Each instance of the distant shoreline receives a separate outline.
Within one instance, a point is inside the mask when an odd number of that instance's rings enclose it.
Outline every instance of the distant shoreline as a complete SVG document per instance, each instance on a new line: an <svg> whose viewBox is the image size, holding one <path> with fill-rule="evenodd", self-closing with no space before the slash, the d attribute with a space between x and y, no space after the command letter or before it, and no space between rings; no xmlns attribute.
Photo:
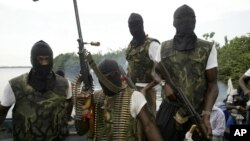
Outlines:
<svg viewBox="0 0 250 141"><path fill-rule="evenodd" d="M0 68L31 68L31 66L0 66Z"/></svg>

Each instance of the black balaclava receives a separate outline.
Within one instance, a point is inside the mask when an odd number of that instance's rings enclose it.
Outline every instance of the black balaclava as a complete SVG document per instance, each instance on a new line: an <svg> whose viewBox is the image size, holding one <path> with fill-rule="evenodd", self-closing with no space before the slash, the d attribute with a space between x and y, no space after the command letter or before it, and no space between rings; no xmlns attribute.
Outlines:
<svg viewBox="0 0 250 141"><path fill-rule="evenodd" d="M132 46L133 47L137 47L143 44L145 40L146 36L144 30L143 24L143 20L142 16L136 13L131 13L131 14L128 20L128 24L130 32L133 37L133 38L130 43Z"/></svg>
<svg viewBox="0 0 250 141"><path fill-rule="evenodd" d="M190 7L186 5L184 5L178 8L177 9L174 14L174 20L173 24L176 29L176 34L174 37L173 45L174 49L182 51L183 50L189 50L195 48L195 44L197 40L197 37L194 32L196 20L194 10Z"/></svg>
<svg viewBox="0 0 250 141"><path fill-rule="evenodd" d="M98 67L99 69L107 79L115 85L119 87L123 86L122 85L122 82L120 78L121 77L121 73L119 69L119 67L116 61L109 59L105 59L104 61L100 63ZM115 93L111 90L110 90L106 87L105 87L104 83L103 85L99 79L99 82L102 88L104 93L106 94L104 95L112 96L116 94L117 93Z"/></svg>
<svg viewBox="0 0 250 141"><path fill-rule="evenodd" d="M41 41L36 42L33 46L31 50L31 60L32 68L29 74L29 78L28 83L35 89L42 92L46 91L51 90L55 87L55 75L52 71L53 63L53 52L49 45L45 42L41 40ZM49 56L49 64L47 65L41 65L38 60L37 57L40 56Z"/></svg>

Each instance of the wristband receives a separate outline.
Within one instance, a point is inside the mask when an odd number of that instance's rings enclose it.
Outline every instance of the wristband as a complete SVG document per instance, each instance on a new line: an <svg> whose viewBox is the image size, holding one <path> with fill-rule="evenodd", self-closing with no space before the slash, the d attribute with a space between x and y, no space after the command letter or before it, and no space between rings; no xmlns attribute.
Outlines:
<svg viewBox="0 0 250 141"><path fill-rule="evenodd" d="M209 111L203 110L201 114L201 116L206 116L204 115L210 116L211 115L211 111Z"/></svg>
<svg viewBox="0 0 250 141"><path fill-rule="evenodd" d="M160 83L160 84L163 88L166 84L165 80L162 80Z"/></svg>

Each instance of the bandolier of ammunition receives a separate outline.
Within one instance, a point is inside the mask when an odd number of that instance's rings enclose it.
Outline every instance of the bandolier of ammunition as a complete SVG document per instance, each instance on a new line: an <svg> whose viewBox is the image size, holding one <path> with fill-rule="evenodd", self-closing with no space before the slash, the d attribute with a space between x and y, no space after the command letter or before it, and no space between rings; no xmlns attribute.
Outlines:
<svg viewBox="0 0 250 141"><path fill-rule="evenodd" d="M112 97L105 96L103 93L98 94L94 96L95 98L95 114L96 118L95 123L95 140L98 141L103 141L107 140L109 141L113 140L115 141L119 140L134 141L137 139L136 132L136 119L133 118L130 113L130 108L131 94L133 93L133 89L127 88L120 93Z"/></svg>
<svg viewBox="0 0 250 141"><path fill-rule="evenodd" d="M103 92L101 91L97 91L99 92L95 92L94 95L95 114L94 129L94 140L97 141L101 141L101 140L105 141L106 137L107 137L106 134L102 133L105 131L104 112L103 108L104 103L104 99L105 97L103 96Z"/></svg>
<svg viewBox="0 0 250 141"><path fill-rule="evenodd" d="M82 120L83 116L83 111L82 107L84 103L85 103L87 99L90 95L83 95L86 96L86 99L80 99L76 97L78 97L82 95L81 92L83 91L81 90L82 88L81 86L82 82L80 78L80 75L78 75L75 79L73 84L72 86L73 92L72 90L73 99L73 103L75 110L75 119L80 120Z"/></svg>
<svg viewBox="0 0 250 141"><path fill-rule="evenodd" d="M87 59L92 69L93 69L97 76L100 81L110 90L115 93L117 93L115 96L111 97L105 96L105 95L102 91L96 92L93 96L94 110L95 116L94 127L94 140L97 141L102 141L109 140L107 141L116 140L121 140L134 141L139 139L139 138L136 131L137 131L136 126L137 124L136 119L133 118L130 113L130 108L131 96L133 92L133 90L128 87L124 89L122 89L118 87L109 81L100 71L97 67L90 53L87 55ZM114 103L110 106L107 106L111 103Z"/></svg>
<svg viewBox="0 0 250 141"><path fill-rule="evenodd" d="M90 102L89 104L90 104L88 109L83 110L83 105L85 105L89 99L92 99L93 94L84 93L84 91L82 91L82 81L79 74L75 79L72 85L73 107L74 105L75 115L75 120L79 120L74 122L76 122L80 121L85 123L86 124L82 125L76 123L76 129L78 133L79 134L83 134L81 133L86 131L84 130L80 130L83 128L78 126L85 126L89 128L89 138L92 138L94 130L94 111L93 106ZM83 97L84 98L79 98L79 97ZM85 127L84 129L86 129Z"/></svg>

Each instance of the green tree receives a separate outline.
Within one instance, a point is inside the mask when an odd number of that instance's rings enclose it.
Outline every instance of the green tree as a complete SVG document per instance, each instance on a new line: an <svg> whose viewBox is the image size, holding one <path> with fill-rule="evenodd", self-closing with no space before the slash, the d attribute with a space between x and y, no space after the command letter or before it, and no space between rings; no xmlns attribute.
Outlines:
<svg viewBox="0 0 250 141"><path fill-rule="evenodd" d="M70 79L71 80L73 80L76 76L76 74L78 74L80 70L79 63L79 59L77 54L73 53L67 53L65 54L61 54L55 57L54 60L53 70L55 71L58 70L63 70L65 73L66 77Z"/></svg>
<svg viewBox="0 0 250 141"><path fill-rule="evenodd" d="M59 70L59 69L64 71L67 78L69 78L71 81L74 80L79 73L80 71L80 64L78 54L74 53L67 53L65 54L61 54L55 57L54 60L54 64L53 69L54 71ZM115 51L113 51L103 54L100 53L92 54L93 58L95 61L97 65L102 61L105 59L113 59L117 61L118 63L122 65L122 67L126 68L125 63L126 65L125 52L126 48Z"/></svg>
<svg viewBox="0 0 250 141"><path fill-rule="evenodd" d="M220 44L214 40L213 39L213 38L215 34L215 32L209 32L211 33L207 33L203 34L203 38L206 40L211 41L216 48L218 49L220 46Z"/></svg>
<svg viewBox="0 0 250 141"><path fill-rule="evenodd" d="M246 70L249 69L250 65L250 36L240 36L242 37L237 37L231 40L221 48L218 49L218 68L219 72L218 79L223 81L225 84L229 78L230 77L231 77L234 87L238 86L238 81L240 76L243 75Z"/></svg>

